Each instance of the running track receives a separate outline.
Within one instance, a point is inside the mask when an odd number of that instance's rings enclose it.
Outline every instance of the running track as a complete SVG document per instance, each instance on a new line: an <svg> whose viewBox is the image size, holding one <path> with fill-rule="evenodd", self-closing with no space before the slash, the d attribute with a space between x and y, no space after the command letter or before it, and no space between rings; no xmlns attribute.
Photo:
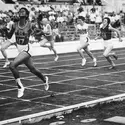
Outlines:
<svg viewBox="0 0 125 125"><path fill-rule="evenodd" d="M39 56L33 57L34 63L35 65L41 72L49 77L50 88L48 92L44 91L44 86L40 79L30 73L28 69L22 64L19 68L20 74L23 83L26 88L24 97L20 99L17 98L17 89L16 84L13 78L12 74L8 68L4 69L2 67L4 63L4 60L0 60L0 121L2 121L14 118L28 115L60 108L86 102L121 94L124 94L125 90L125 49L119 49L114 51L120 56L117 61L114 62L117 64L116 69L108 70L109 64L102 55L102 51L95 51L92 53L97 57L98 61L98 67L93 67L93 63L91 59L86 55L85 56L87 59L87 65L83 67L81 65L81 60L80 56L76 53L60 54L59 62L53 62L54 58L53 55ZM54 93L54 97L49 96Z"/></svg>

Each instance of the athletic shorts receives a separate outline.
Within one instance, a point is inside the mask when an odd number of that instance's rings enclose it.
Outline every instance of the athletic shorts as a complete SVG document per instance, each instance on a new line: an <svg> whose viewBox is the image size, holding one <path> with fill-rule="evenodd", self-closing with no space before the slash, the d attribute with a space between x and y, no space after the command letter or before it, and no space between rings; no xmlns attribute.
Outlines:
<svg viewBox="0 0 125 125"><path fill-rule="evenodd" d="M8 39L11 43L15 43L16 42L16 38L14 33L12 37L10 38L12 39Z"/></svg>
<svg viewBox="0 0 125 125"><path fill-rule="evenodd" d="M48 37L46 34L45 39L49 40L47 41L52 41L53 40L53 36L52 35L48 35Z"/></svg>
<svg viewBox="0 0 125 125"><path fill-rule="evenodd" d="M23 45L21 45L17 44L17 48L19 53L21 53L23 51L27 52L28 54L32 55L32 53L31 48L29 44Z"/></svg>
<svg viewBox="0 0 125 125"><path fill-rule="evenodd" d="M111 39L109 40L103 40L103 45L105 48L109 47L113 47L113 43Z"/></svg>
<svg viewBox="0 0 125 125"><path fill-rule="evenodd" d="M89 42L90 39L89 38L87 35L80 35L80 44L83 44Z"/></svg>
<svg viewBox="0 0 125 125"><path fill-rule="evenodd" d="M5 42L5 38L4 37L0 37L0 46Z"/></svg>

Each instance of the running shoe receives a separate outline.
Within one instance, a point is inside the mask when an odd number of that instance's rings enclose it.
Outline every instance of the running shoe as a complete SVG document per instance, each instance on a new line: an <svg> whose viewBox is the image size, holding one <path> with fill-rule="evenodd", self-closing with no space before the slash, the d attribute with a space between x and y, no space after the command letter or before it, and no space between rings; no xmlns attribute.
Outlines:
<svg viewBox="0 0 125 125"><path fill-rule="evenodd" d="M115 66L114 62L111 66L111 67L108 68L110 69L115 69L116 64Z"/></svg>
<svg viewBox="0 0 125 125"><path fill-rule="evenodd" d="M55 62L58 61L59 56L57 55L54 60Z"/></svg>
<svg viewBox="0 0 125 125"><path fill-rule="evenodd" d="M47 76L45 77L46 81L44 87L47 92L49 89L49 83L48 82L49 80Z"/></svg>
<svg viewBox="0 0 125 125"><path fill-rule="evenodd" d="M116 59L114 60L118 60L118 56L117 55L113 55L113 57Z"/></svg>
<svg viewBox="0 0 125 125"><path fill-rule="evenodd" d="M97 59L95 58L93 59L94 65L95 68L97 65Z"/></svg>
<svg viewBox="0 0 125 125"><path fill-rule="evenodd" d="M5 63L3 67L4 68L5 68L11 63L9 61L5 62Z"/></svg>
<svg viewBox="0 0 125 125"><path fill-rule="evenodd" d="M115 66L111 66L111 67L108 68L110 69L115 69Z"/></svg>
<svg viewBox="0 0 125 125"><path fill-rule="evenodd" d="M18 89L18 93L17 97L20 98L24 95L24 90L25 90L23 86L22 88Z"/></svg>
<svg viewBox="0 0 125 125"><path fill-rule="evenodd" d="M82 64L80 65L84 66L86 63L86 59L84 57L82 60Z"/></svg>

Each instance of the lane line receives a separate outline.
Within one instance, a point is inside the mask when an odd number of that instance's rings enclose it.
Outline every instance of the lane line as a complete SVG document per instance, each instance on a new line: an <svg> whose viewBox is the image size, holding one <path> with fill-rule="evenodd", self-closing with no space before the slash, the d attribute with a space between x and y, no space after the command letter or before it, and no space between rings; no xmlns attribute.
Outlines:
<svg viewBox="0 0 125 125"><path fill-rule="evenodd" d="M125 96L123 95L121 95L121 96ZM118 96L118 98L119 98L119 97ZM104 100L103 99L103 101L104 101ZM120 95L119 95L119 96L120 96Z"/></svg>

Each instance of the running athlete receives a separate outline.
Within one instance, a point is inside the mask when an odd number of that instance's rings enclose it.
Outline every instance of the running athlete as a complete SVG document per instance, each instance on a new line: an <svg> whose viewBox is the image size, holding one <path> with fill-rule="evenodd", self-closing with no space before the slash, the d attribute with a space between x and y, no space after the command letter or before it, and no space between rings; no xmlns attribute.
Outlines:
<svg viewBox="0 0 125 125"><path fill-rule="evenodd" d="M42 20L43 26L43 32L44 34L42 40L40 42L40 46L42 47L46 47L53 51L55 55L55 57L54 61L57 61L59 57L57 54L57 53L54 47L53 33L52 29L47 18L43 18ZM47 44L48 43L50 44Z"/></svg>
<svg viewBox="0 0 125 125"><path fill-rule="evenodd" d="M18 93L17 97L19 98L23 96L24 94L24 89L25 89L20 79L19 73L17 69L18 66L23 63L28 67L30 71L42 80L45 84L45 90L47 91L49 89L48 78L47 76L43 76L40 72L40 71L35 68L32 60L30 47L29 46L29 38L32 32L32 26L28 19L29 17L29 11L25 8L21 8L19 11L19 21L13 25L11 31L8 33L6 29L6 33L8 37L8 39L9 37L10 39L15 32L16 40L17 48L19 52L18 56L15 58L13 62L11 62L9 67L10 67L11 72L12 72L18 87Z"/></svg>
<svg viewBox="0 0 125 125"><path fill-rule="evenodd" d="M15 43L15 35L14 33L11 39L4 40L6 41L2 43L4 44L1 45L1 50L2 54L5 59L5 63L3 67L4 68L6 68L10 63L10 62L7 56L6 50L7 48ZM12 21L11 20L10 16L7 16L6 19L7 25L7 29L10 30L11 30L12 26L14 22Z"/></svg>
<svg viewBox="0 0 125 125"><path fill-rule="evenodd" d="M82 65L83 67L86 63L86 60L82 51L83 48L84 52L86 52L93 61L94 63L94 67L98 66L97 65L97 60L96 59L90 51L88 47L89 45L88 29L88 26L85 22L85 18L81 16L80 15L77 19L76 31L79 35L80 33L80 44L77 49L77 50L82 58Z"/></svg>
<svg viewBox="0 0 125 125"><path fill-rule="evenodd" d="M3 29L6 25L5 21L1 18L0 19L0 47L1 49L1 45L5 42L5 40L6 35Z"/></svg>
<svg viewBox="0 0 125 125"><path fill-rule="evenodd" d="M106 16L103 20L103 22L100 26L100 28L101 34L100 34L103 39L104 46L104 50L103 55L111 65L112 66L108 68L111 69L113 69L115 67L115 63L111 60L111 57L114 57L117 61L118 56L114 53L116 52L111 52L113 48L113 43L111 39L111 35L112 31L116 32L118 34L119 40L121 43L122 41L121 36L119 31L111 26L110 23L110 19L107 17ZM95 39L96 40L98 37Z"/></svg>

